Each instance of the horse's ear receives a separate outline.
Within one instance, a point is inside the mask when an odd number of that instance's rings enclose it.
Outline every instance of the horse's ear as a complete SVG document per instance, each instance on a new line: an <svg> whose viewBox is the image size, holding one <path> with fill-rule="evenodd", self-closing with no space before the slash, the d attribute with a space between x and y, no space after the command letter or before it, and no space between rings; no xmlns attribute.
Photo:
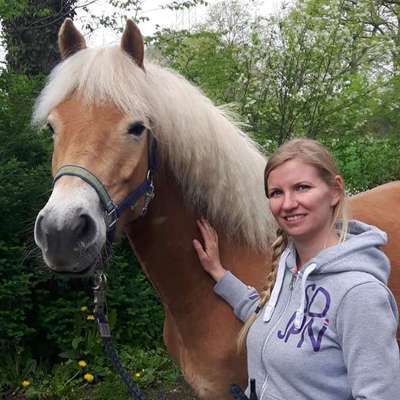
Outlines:
<svg viewBox="0 0 400 400"><path fill-rule="evenodd" d="M138 66L144 69L143 61L144 57L144 45L143 38L139 29L135 23L132 20L128 19L126 23L126 26L122 36L121 43L121 48L128 54L132 57Z"/></svg>
<svg viewBox="0 0 400 400"><path fill-rule="evenodd" d="M71 19L67 18L63 23L59 31L58 36L58 45L62 60L65 59L78 51L86 48L86 44L85 40L83 36L74 25Z"/></svg>

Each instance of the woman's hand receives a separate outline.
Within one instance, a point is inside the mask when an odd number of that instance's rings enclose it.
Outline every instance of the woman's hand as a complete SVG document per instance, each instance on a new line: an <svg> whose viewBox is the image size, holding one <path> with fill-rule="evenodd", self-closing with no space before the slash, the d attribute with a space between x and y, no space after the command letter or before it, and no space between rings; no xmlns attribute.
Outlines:
<svg viewBox="0 0 400 400"><path fill-rule="evenodd" d="M213 228L204 217L199 220L197 220L197 224L201 233L204 243L204 248L202 245L197 239L193 239L193 245L197 253L200 262L205 271L209 273L216 282L220 280L226 271L223 267L220 261L219 253L218 240L218 236L216 232Z"/></svg>

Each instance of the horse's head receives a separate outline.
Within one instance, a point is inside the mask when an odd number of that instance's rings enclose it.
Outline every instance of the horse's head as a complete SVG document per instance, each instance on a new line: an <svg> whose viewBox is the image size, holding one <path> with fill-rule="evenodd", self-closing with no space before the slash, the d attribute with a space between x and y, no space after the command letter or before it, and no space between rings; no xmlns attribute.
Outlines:
<svg viewBox="0 0 400 400"><path fill-rule="evenodd" d="M122 37L120 48L99 50L87 49L83 36L68 18L59 31L59 48L63 61L54 71L38 102L36 113L42 113L42 120L46 119L54 138L54 149L52 161L52 171L55 178L54 189L47 203L37 216L35 227L35 240L42 252L45 262L53 271L66 273L81 274L93 272L101 260L107 239L107 232L114 229L117 214L122 214L123 209L111 209L115 205L120 205L133 189L142 186L142 194L148 190L146 178L150 161L151 143L150 123L145 107L131 106L129 112L124 106L127 102L140 100L127 100L121 105L107 95L108 91L121 92L120 98L130 96L126 92L135 89L123 87L124 73L140 75L136 80L144 80L143 54L144 50L143 39L134 22L128 21ZM133 218L141 213L146 196L138 194L138 211L123 214L121 218ZM101 51L124 59L120 69L116 72L115 61L105 65L108 61ZM124 209L131 205L124 203Z"/></svg>

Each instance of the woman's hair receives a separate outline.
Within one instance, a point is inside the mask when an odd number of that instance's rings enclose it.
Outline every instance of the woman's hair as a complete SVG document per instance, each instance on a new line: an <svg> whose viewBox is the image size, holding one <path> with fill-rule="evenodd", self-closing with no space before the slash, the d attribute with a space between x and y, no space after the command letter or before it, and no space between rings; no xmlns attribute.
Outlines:
<svg viewBox="0 0 400 400"><path fill-rule="evenodd" d="M283 230L279 229L277 231L277 237L272 244L272 260L271 269L269 273L267 274L266 281L263 292L261 294L261 298L259 303L255 311L246 321L239 333L237 341L237 348L239 353L243 349L244 345L247 335L249 329L256 319L260 310L267 302L270 298L272 291L276 278L280 256L287 244L287 235Z"/></svg>
<svg viewBox="0 0 400 400"><path fill-rule="evenodd" d="M270 172L287 161L295 159L299 160L316 168L321 179L330 187L338 187L335 178L339 173L337 166L333 157L325 146L314 140L308 139L293 139L280 146L274 154L269 159L265 168L264 180L266 197L268 197L268 179ZM288 237L282 229L278 229L276 239L272 245L272 259L271 270L267 275L265 285L261 295L260 302L255 311L248 319L240 331L237 343L238 345L238 350L242 350L249 328L256 319L259 311L269 300L275 283L280 256L287 245L288 241ZM344 242L348 227L348 219L344 186L341 191L341 195L338 203L334 208L333 212L332 227L336 224L340 222L340 227L339 242Z"/></svg>

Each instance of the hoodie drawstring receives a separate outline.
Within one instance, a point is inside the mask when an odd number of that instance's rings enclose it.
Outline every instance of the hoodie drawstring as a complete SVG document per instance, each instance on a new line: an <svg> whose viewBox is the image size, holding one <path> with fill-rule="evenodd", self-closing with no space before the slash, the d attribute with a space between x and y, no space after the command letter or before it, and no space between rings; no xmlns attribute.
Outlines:
<svg viewBox="0 0 400 400"><path fill-rule="evenodd" d="M286 248L282 254L280 258L277 275L276 281L269 300L265 308L263 319L264 322L269 322L275 309L279 296L283 283L286 267L286 260L291 250L290 248Z"/></svg>
<svg viewBox="0 0 400 400"><path fill-rule="evenodd" d="M304 316L304 311L306 295L305 291L306 287L306 283L309 276L317 267L317 263L311 263L304 271L302 275L301 284L301 300L299 308L297 309L295 318L294 322L294 326L296 329L300 329Z"/></svg>

